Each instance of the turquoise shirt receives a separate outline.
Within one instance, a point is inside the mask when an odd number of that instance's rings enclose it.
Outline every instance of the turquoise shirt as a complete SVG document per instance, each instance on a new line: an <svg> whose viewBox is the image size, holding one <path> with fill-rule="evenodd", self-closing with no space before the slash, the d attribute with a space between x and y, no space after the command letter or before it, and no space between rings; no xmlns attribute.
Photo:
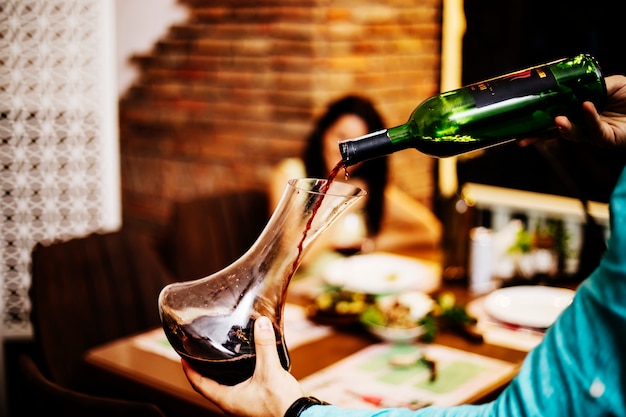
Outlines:
<svg viewBox="0 0 626 417"><path fill-rule="evenodd" d="M610 203L610 235L607 250L599 266L577 289L574 300L547 332L541 344L528 354L518 374L497 399L490 403L479 405L464 405L448 408L430 407L417 411L399 408L375 410L342 409L334 406L313 406L303 412L302 417L417 417L538 416L561 417L626 416L626 169L624 169L613 192Z"/></svg>

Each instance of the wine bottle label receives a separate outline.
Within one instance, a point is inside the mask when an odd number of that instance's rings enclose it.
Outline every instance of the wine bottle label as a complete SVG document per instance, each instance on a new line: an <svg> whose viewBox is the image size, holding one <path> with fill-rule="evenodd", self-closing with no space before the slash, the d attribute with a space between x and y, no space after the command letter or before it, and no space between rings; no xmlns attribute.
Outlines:
<svg viewBox="0 0 626 417"><path fill-rule="evenodd" d="M510 99L516 97L520 97L537 94L543 91L547 91L557 85L556 79L551 71L548 67L538 67L517 72L512 73L500 78L485 81L470 85L466 87L479 108Z"/></svg>

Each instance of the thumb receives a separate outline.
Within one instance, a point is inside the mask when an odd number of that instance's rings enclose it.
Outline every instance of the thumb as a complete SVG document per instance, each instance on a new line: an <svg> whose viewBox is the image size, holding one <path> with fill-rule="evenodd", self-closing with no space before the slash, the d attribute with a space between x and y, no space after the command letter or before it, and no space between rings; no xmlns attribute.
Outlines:
<svg viewBox="0 0 626 417"><path fill-rule="evenodd" d="M276 335L271 320L263 315L255 320L255 332L254 336L257 359L255 373L260 372L266 375L268 374L277 367L281 367L280 360L278 355Z"/></svg>

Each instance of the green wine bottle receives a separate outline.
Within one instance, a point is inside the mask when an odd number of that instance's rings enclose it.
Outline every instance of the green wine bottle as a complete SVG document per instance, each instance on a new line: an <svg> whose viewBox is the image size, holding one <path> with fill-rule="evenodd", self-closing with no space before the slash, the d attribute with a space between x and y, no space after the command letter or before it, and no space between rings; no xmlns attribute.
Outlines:
<svg viewBox="0 0 626 417"><path fill-rule="evenodd" d="M606 85L598 63L591 55L581 54L497 77L428 98L414 110L408 121L402 125L372 133L358 138L341 141L339 146L344 166L350 166L362 161L393 153L408 148L414 148L433 157L448 157L509 142L519 138L544 134L554 126L554 118L559 115L566 115L575 121L580 115L583 101L592 101L601 111L606 101Z"/></svg>

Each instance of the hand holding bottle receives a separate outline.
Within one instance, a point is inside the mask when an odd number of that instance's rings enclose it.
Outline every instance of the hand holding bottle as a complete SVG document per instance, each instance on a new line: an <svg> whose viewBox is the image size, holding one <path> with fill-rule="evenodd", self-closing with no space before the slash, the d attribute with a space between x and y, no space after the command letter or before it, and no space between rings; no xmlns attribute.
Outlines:
<svg viewBox="0 0 626 417"><path fill-rule="evenodd" d="M554 119L560 135L566 139L583 142L589 142L602 147L622 148L626 151L626 76L620 75L605 77L607 92L607 103L603 112L600 114L592 102L583 102L584 121L574 125L566 116L559 116Z"/></svg>

